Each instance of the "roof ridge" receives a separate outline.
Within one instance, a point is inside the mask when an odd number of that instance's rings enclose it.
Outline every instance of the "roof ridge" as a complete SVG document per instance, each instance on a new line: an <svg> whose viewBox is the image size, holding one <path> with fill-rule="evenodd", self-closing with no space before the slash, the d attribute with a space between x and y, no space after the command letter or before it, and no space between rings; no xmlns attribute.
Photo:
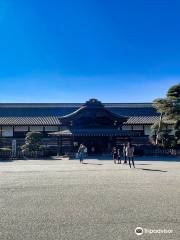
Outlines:
<svg viewBox="0 0 180 240"><path fill-rule="evenodd" d="M83 103L0 103L0 108L10 108L8 107L15 108L26 108L24 107L33 108L47 108L64 107L79 107L83 106ZM129 107L152 107L152 103L104 103L102 104L106 107L117 107L119 106L124 107L122 106Z"/></svg>

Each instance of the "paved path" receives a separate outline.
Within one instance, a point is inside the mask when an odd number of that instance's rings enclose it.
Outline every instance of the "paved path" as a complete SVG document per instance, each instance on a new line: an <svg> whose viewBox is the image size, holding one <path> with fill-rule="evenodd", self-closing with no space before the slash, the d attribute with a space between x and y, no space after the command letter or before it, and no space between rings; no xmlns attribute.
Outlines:
<svg viewBox="0 0 180 240"><path fill-rule="evenodd" d="M0 162L0 240L58 240L105 240L164 239L180 240L180 162L160 161L136 161L136 169L131 169L126 165L114 165L112 161L94 160L89 159L85 162L89 164L81 164L76 160L43 160L39 161L35 160L7 162ZM173 233L163 234L150 234L146 233L141 236L136 236L134 229L139 226L148 229L168 229L173 230Z"/></svg>

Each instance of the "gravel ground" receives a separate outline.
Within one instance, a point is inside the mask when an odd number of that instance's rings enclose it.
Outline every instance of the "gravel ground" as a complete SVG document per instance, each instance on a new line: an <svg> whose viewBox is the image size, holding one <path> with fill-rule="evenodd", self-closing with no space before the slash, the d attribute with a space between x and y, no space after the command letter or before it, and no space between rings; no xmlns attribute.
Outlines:
<svg viewBox="0 0 180 240"><path fill-rule="evenodd" d="M119 240L150 239L163 239L180 240L180 162L171 160L167 161L145 161L143 157L142 161L136 160L136 169L131 169L126 165L114 165L112 161L106 160L89 159L85 161L88 164L80 164L75 160L35 160L7 162L0 162L0 240L92 240ZM173 230L173 233L145 233L141 236L137 236L134 231L136 227L141 227L144 229L162 229Z"/></svg>

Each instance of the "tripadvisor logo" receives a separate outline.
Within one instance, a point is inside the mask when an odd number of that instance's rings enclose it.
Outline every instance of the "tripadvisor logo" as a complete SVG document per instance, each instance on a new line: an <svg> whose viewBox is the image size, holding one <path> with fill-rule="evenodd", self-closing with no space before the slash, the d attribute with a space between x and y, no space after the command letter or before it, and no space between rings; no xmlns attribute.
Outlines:
<svg viewBox="0 0 180 240"><path fill-rule="evenodd" d="M172 234L173 232L173 230L171 229L148 229L144 228L144 229L140 227L137 227L135 230L135 234L139 236L143 234Z"/></svg>
<svg viewBox="0 0 180 240"><path fill-rule="evenodd" d="M137 227L135 230L136 235L142 235L143 233L143 229L141 227Z"/></svg>

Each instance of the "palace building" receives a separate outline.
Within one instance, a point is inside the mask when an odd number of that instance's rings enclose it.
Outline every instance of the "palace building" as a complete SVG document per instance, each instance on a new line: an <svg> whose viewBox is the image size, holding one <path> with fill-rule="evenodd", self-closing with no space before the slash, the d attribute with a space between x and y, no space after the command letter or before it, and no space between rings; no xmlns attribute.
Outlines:
<svg viewBox="0 0 180 240"><path fill-rule="evenodd" d="M45 144L48 149L56 148L61 154L75 151L81 142L87 146L89 154L92 151L96 153L106 153L110 152L113 146L121 145L130 140L133 144L140 145L147 145L151 144L149 138L151 131L151 126L159 119L159 115L153 107L151 103L102 103L95 99L91 99L84 104L76 103L12 103L0 103L0 137L8 142L16 139L20 144L24 141L26 133L30 131L42 132Z"/></svg>

